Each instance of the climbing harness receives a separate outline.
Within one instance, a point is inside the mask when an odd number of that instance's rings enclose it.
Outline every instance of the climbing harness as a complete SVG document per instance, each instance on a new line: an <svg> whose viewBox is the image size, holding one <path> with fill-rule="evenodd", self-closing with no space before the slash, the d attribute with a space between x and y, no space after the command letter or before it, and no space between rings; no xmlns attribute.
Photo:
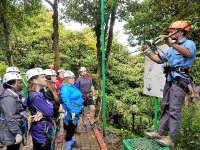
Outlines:
<svg viewBox="0 0 200 150"><path fill-rule="evenodd" d="M48 128L47 124L45 124L44 132L46 135L48 140L54 140L58 129L59 127L56 125L53 127L51 135L48 131L49 131L49 126ZM37 121L33 121L34 115L33 116L29 116L28 120L32 120L31 122L31 126L39 122L44 122L49 123L47 122L52 122L52 125L54 120L55 122L55 119L54 118L46 116L43 115L42 118L41 118ZM29 107L30 105L33 101L32 96L35 95L33 94L37 92L34 91L32 91L28 93L28 98L27 103ZM60 118L56 118L58 119ZM57 121L58 121L57 119L56 122Z"/></svg>
<svg viewBox="0 0 200 150"><path fill-rule="evenodd" d="M90 96L90 94L88 93L86 93L83 98L84 102L87 104L88 104L90 99L91 99Z"/></svg>
<svg viewBox="0 0 200 150"><path fill-rule="evenodd" d="M56 138L56 134L58 130L59 127L56 125L53 127L51 135L48 131L48 127L46 123L45 125L45 127L44 131L46 135L48 140L54 140Z"/></svg>
<svg viewBox="0 0 200 150"><path fill-rule="evenodd" d="M164 67L164 74L170 71L176 71L176 72L185 76L187 76L191 69L189 68L175 67L171 67L168 66Z"/></svg>
<svg viewBox="0 0 200 150"><path fill-rule="evenodd" d="M27 118L24 118L20 123L20 129L22 133L23 139L22 138L22 143L25 147L27 145L28 133L28 122Z"/></svg>

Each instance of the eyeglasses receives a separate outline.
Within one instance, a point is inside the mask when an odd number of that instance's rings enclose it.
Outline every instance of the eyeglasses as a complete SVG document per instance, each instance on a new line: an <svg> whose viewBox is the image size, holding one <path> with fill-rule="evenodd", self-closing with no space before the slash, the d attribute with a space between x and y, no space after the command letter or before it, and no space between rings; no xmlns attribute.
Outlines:
<svg viewBox="0 0 200 150"><path fill-rule="evenodd" d="M69 77L69 79L76 79L73 77Z"/></svg>

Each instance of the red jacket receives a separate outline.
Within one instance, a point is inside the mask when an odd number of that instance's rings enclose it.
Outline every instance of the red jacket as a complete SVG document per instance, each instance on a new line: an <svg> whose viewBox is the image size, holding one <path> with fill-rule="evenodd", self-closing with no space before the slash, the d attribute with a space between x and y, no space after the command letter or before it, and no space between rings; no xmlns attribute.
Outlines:
<svg viewBox="0 0 200 150"><path fill-rule="evenodd" d="M59 78L57 82L55 84L58 94L60 95L60 87L62 84L64 79L60 78Z"/></svg>

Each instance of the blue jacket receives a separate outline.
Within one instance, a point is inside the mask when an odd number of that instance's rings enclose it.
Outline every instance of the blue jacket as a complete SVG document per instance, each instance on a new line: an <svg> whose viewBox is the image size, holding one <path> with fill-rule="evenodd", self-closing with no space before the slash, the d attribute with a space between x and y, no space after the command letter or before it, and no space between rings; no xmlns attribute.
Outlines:
<svg viewBox="0 0 200 150"><path fill-rule="evenodd" d="M187 58L182 55L172 47L170 47L168 51L164 54L160 56L165 60L165 62L169 61L170 67L181 67L186 69L191 68L192 65L196 57L196 46L194 42L190 40L189 40L184 37L181 41L178 42L178 45L182 46L188 49L190 53L190 56ZM176 77L179 76L183 78L187 78L186 77L174 71L171 71L171 74L174 79ZM171 79L170 75L168 73L167 77L167 81L170 81ZM160 59L160 63L164 63L161 61Z"/></svg>
<svg viewBox="0 0 200 150"><path fill-rule="evenodd" d="M84 102L82 98L82 93L74 86L72 86L68 84L63 84L60 89L60 95L63 102L63 109L64 109L68 112L64 119L65 124L68 125L68 122L71 118L71 113L75 113L76 116L74 120L72 121L75 126L78 123L79 115L82 111L83 103Z"/></svg>

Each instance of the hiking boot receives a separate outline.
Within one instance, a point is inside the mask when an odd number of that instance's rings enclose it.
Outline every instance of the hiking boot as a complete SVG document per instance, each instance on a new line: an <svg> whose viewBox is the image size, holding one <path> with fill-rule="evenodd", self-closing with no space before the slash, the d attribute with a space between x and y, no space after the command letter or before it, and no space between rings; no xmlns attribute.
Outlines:
<svg viewBox="0 0 200 150"><path fill-rule="evenodd" d="M91 128L98 128L97 124L93 123L92 125L91 123Z"/></svg>
<svg viewBox="0 0 200 150"><path fill-rule="evenodd" d="M57 143L61 143L62 141L61 142L61 138L62 137L58 136L57 135L56 140Z"/></svg>
<svg viewBox="0 0 200 150"><path fill-rule="evenodd" d="M173 148L174 147L174 143L170 138L169 136L166 137L156 141L160 144L160 145L170 147L168 148Z"/></svg>
<svg viewBox="0 0 200 150"><path fill-rule="evenodd" d="M85 125L87 124L83 125L83 128L86 132L87 130L87 125Z"/></svg>
<svg viewBox="0 0 200 150"><path fill-rule="evenodd" d="M0 148L3 148L3 146L0 142Z"/></svg>
<svg viewBox="0 0 200 150"><path fill-rule="evenodd" d="M149 138L153 138L162 139L164 136L159 135L157 132L146 132L145 135Z"/></svg>
<svg viewBox="0 0 200 150"><path fill-rule="evenodd" d="M74 141L74 142L71 146L71 148L80 148L80 145L78 144Z"/></svg>

